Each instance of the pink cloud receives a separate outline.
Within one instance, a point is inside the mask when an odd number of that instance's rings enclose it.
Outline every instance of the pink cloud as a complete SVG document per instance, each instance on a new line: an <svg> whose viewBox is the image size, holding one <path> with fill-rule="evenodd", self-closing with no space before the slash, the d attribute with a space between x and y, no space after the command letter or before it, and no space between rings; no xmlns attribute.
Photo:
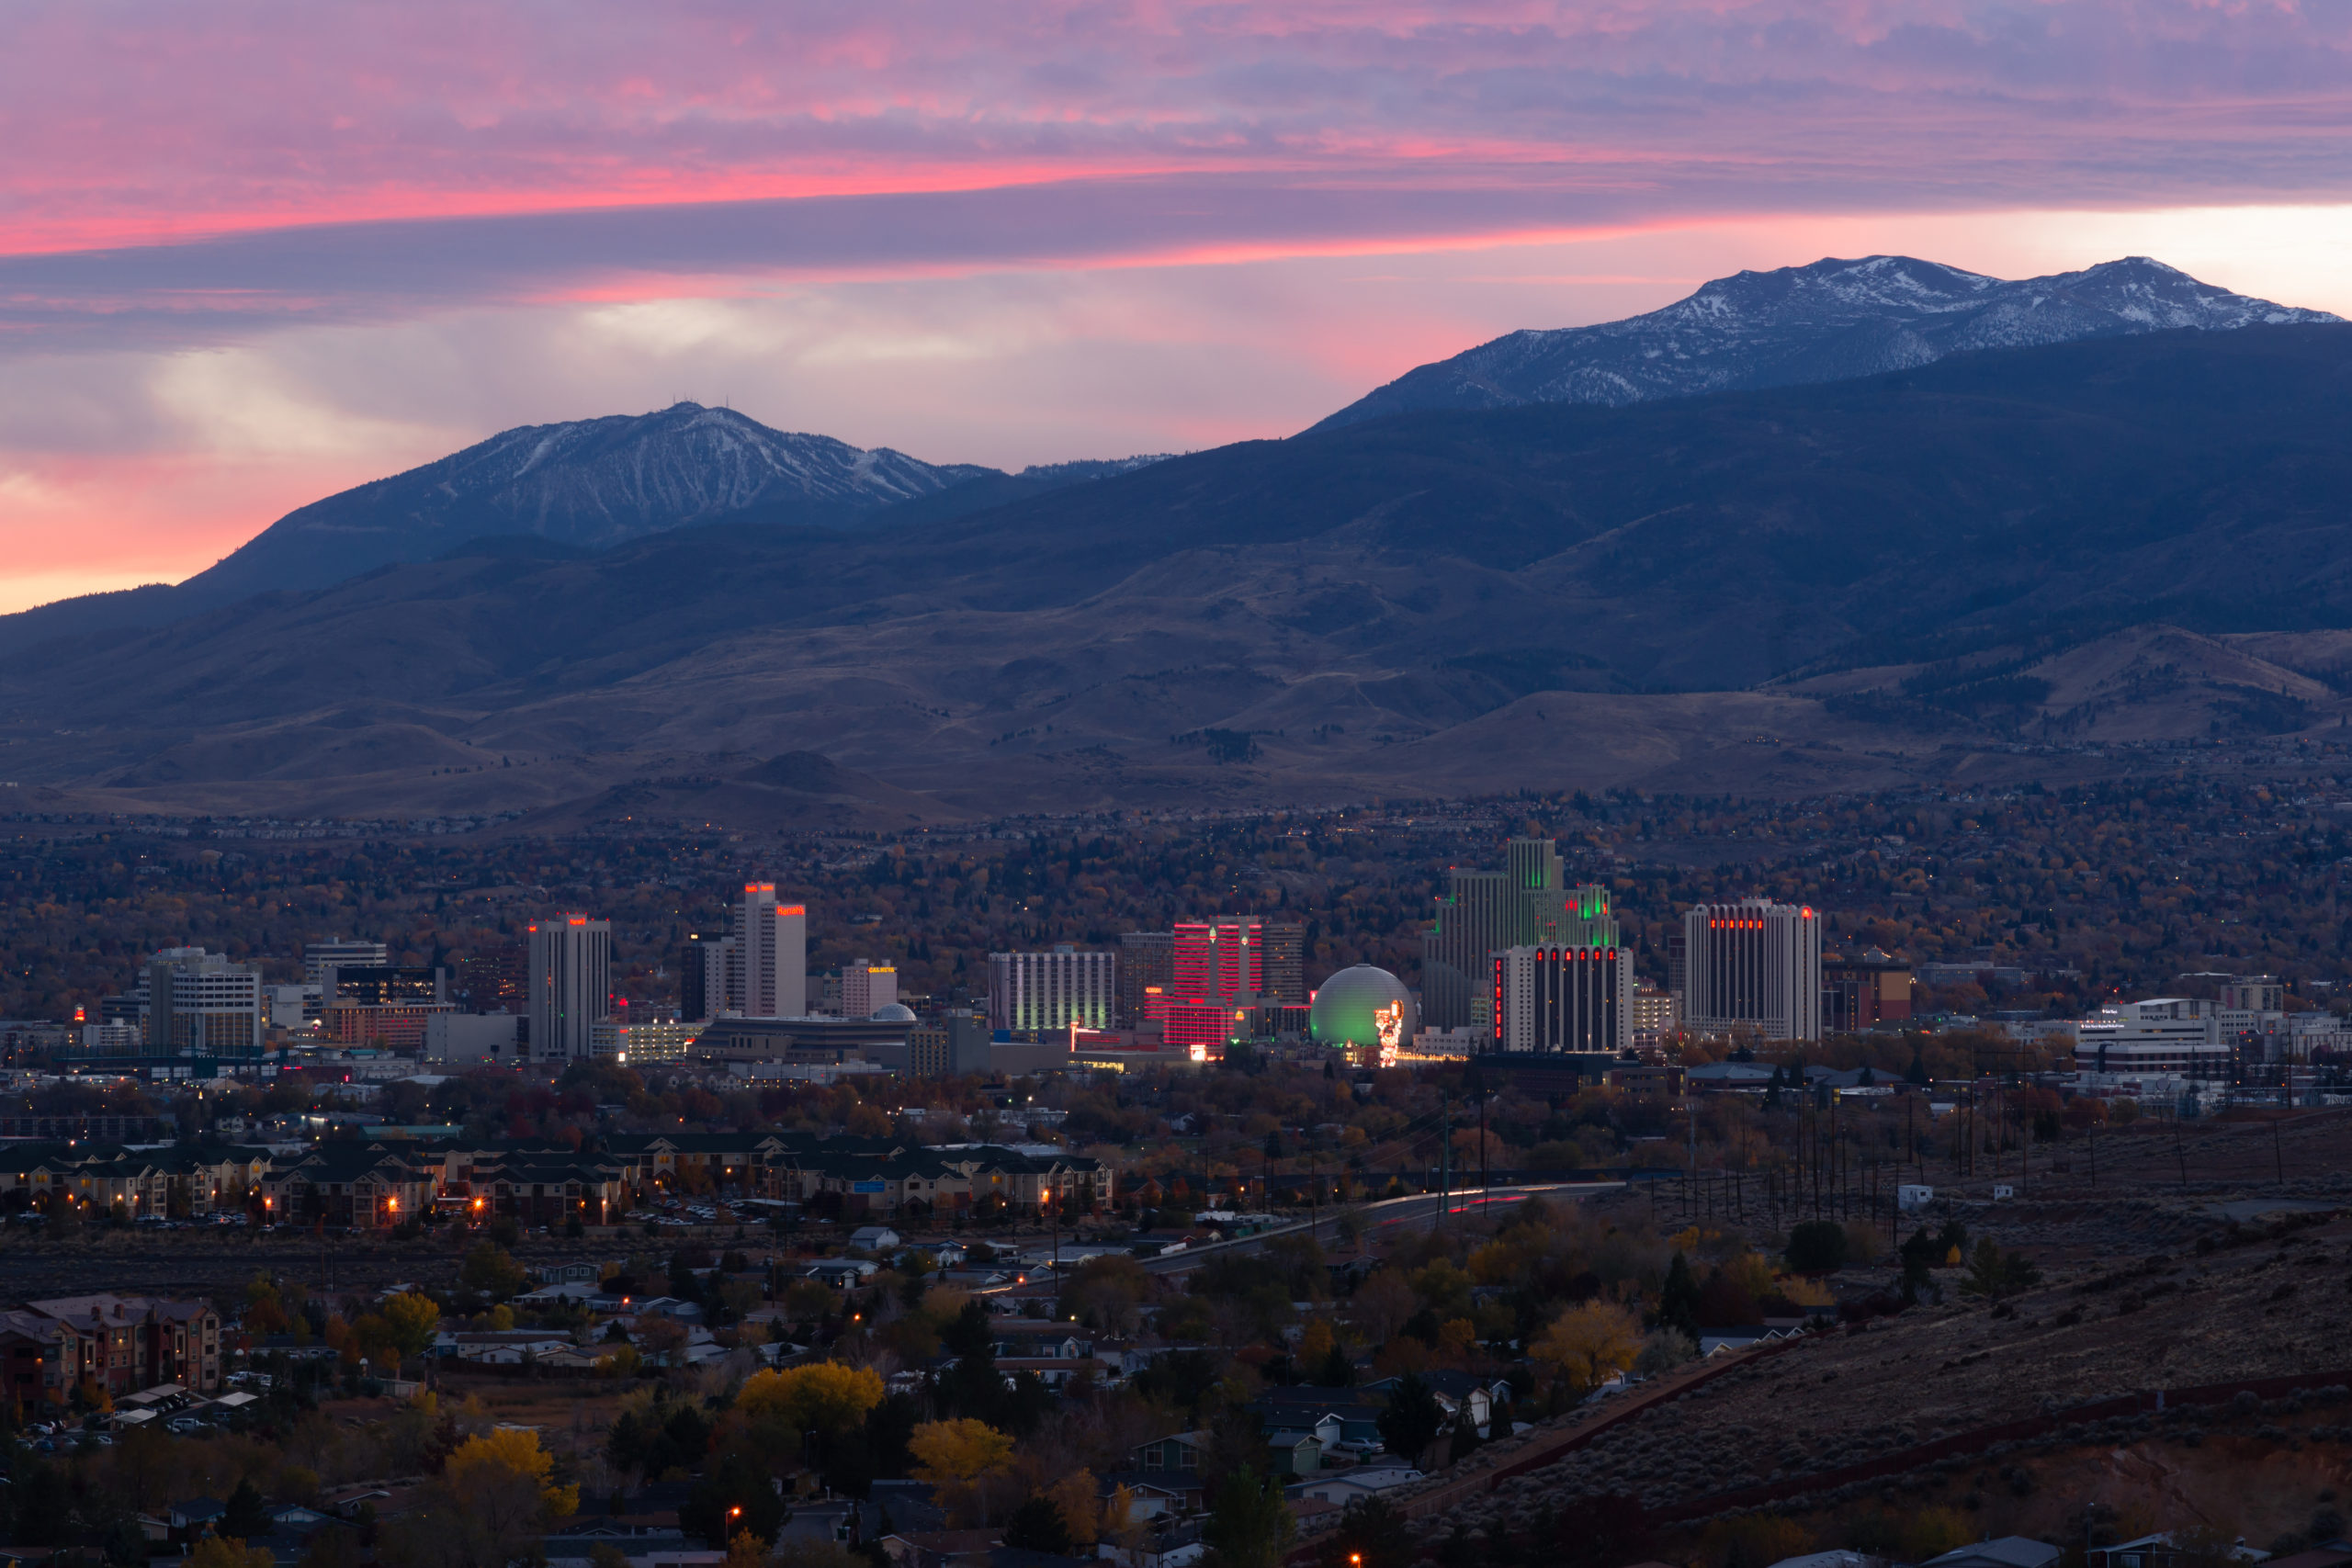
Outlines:
<svg viewBox="0 0 2352 1568"><path fill-rule="evenodd" d="M779 7L741 0L650 8L601 0L479 6L437 0L365 9L274 2L194 9L49 0L10 7L0 31L0 206L9 250L98 248L293 224L984 187L1049 180L1197 174L1427 179L1467 160L1494 179L1515 168L1615 167L1657 178L1737 164L1801 185L1854 169L2017 196L2038 180L2142 192L2173 182L2281 192L2342 185L2335 148L2352 85L2352 23L2314 8L2114 0L1747 0L1452 5L1159 3L956 5L912 0Z"/></svg>

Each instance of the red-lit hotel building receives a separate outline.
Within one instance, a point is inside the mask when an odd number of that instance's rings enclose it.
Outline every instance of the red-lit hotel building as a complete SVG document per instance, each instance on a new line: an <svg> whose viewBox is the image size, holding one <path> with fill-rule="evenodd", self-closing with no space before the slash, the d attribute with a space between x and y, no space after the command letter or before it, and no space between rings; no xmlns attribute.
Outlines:
<svg viewBox="0 0 2352 1568"><path fill-rule="evenodd" d="M1164 1038L1169 1048L1182 1048L1196 1055L1223 1047L1234 1033L1237 1015L1253 1003L1265 990L1265 924L1256 919L1181 922L1173 928L1173 952Z"/></svg>

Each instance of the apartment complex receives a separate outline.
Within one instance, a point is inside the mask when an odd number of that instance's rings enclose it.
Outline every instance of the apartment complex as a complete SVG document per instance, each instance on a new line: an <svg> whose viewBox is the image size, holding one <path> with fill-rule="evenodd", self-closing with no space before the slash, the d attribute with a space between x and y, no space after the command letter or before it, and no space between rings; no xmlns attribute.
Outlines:
<svg viewBox="0 0 2352 1568"><path fill-rule="evenodd" d="M221 1386L221 1338L219 1316L204 1303L104 1293L33 1302L21 1310L0 1313L0 1376L6 1376L8 1397L31 1409L41 1402L63 1403L76 1389L118 1397L172 1382L200 1393L216 1393Z"/></svg>

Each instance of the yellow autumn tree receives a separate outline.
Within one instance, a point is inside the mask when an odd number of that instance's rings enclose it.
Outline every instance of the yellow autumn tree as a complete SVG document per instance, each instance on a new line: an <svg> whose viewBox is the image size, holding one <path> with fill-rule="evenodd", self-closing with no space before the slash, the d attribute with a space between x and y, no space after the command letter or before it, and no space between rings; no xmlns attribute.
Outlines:
<svg viewBox="0 0 2352 1568"><path fill-rule="evenodd" d="M1630 1369L1642 1346L1641 1324L1628 1309L1611 1303L1594 1301L1567 1310L1528 1347L1532 1359L1550 1365L1577 1395L1590 1392L1616 1374Z"/></svg>
<svg viewBox="0 0 2352 1568"><path fill-rule="evenodd" d="M1053 1504L1063 1519L1074 1542L1088 1546L1102 1539L1106 1513L1099 1498L1096 1478L1083 1468L1070 1472L1043 1491L1042 1495Z"/></svg>
<svg viewBox="0 0 2352 1568"><path fill-rule="evenodd" d="M1143 1516L1138 1510L1134 1495L1125 1484L1117 1484L1108 1500L1102 1505L1099 1532L1101 1540L1109 1540L1131 1551L1140 1547L1148 1537Z"/></svg>
<svg viewBox="0 0 2352 1568"><path fill-rule="evenodd" d="M836 1362L820 1362L782 1370L762 1370L746 1381L736 1398L736 1407L752 1421L776 1416L794 1432L818 1430L833 1435L858 1424L886 1395L882 1378L871 1368L854 1368Z"/></svg>
<svg viewBox="0 0 2352 1568"><path fill-rule="evenodd" d="M525 1555L556 1522L577 1509L578 1488L552 1485L553 1458L541 1448L535 1432L511 1428L494 1428L467 1438L449 1457L441 1474L418 1492L413 1506L386 1527L378 1552L387 1568L448 1568L457 1564L503 1563Z"/></svg>
<svg viewBox="0 0 2352 1568"><path fill-rule="evenodd" d="M960 1520L986 1523L989 1510L991 1483L1007 1474L1012 1466L1013 1439L976 1418L922 1423L916 1427L909 1443L915 1478L933 1484L951 1515Z"/></svg>
<svg viewBox="0 0 2352 1568"><path fill-rule="evenodd" d="M191 1550L185 1568L271 1568L273 1559L268 1550L256 1546L249 1546L243 1540L233 1538L212 1535L204 1538Z"/></svg>
<svg viewBox="0 0 2352 1568"><path fill-rule="evenodd" d="M380 1311L393 1348L403 1358L420 1356L431 1348L438 1329L439 1307L428 1297L417 1292L403 1292L388 1298Z"/></svg>
<svg viewBox="0 0 2352 1568"><path fill-rule="evenodd" d="M516 1515L526 1506L536 1508L547 1522L566 1517L577 1510L578 1487L552 1485L553 1456L541 1448L536 1432L503 1427L467 1439L449 1456L443 1480L461 1501Z"/></svg>

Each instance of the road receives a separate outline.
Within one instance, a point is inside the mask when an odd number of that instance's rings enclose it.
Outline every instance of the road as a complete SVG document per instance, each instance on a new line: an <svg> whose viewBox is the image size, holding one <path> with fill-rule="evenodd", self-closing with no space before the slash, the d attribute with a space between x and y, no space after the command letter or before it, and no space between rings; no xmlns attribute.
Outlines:
<svg viewBox="0 0 2352 1568"><path fill-rule="evenodd" d="M1351 1215L1368 1237L1399 1226L1432 1224L1442 1206L1449 1219L1457 1215L1478 1215L1487 1208L1510 1206L1539 1195L1561 1194L1583 1197L1624 1187L1623 1182L1583 1181L1545 1183L1463 1190L1446 1195L1422 1194L1374 1201L1338 1210L1317 1221L1295 1223L1230 1241L1213 1243L1143 1260L1145 1271L1159 1274L1182 1274L1217 1256L1250 1253L1281 1237L1313 1234L1319 1244L1337 1240L1340 1218Z"/></svg>

